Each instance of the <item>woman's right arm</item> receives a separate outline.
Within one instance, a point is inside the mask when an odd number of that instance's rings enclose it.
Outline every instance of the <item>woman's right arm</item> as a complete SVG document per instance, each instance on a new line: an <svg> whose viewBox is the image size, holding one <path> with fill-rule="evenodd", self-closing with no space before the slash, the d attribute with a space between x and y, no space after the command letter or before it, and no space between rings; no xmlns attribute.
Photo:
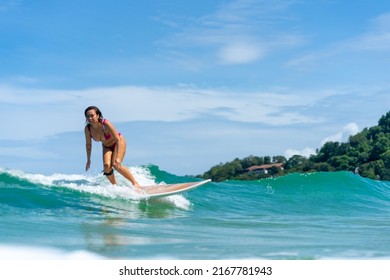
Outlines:
<svg viewBox="0 0 390 280"><path fill-rule="evenodd" d="M92 146L91 136L87 126L85 126L84 133L85 133L86 147L87 160L86 167L86 171L88 171L90 167L91 161L90 162Z"/></svg>

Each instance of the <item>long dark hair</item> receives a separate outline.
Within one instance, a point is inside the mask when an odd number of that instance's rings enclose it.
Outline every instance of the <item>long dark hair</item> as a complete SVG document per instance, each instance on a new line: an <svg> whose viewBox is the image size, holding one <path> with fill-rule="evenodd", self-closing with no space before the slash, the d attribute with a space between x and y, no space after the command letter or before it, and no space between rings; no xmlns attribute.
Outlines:
<svg viewBox="0 0 390 280"><path fill-rule="evenodd" d="M86 108L84 114L87 119L87 112L90 110L95 110L96 114L100 117L98 118L99 122L102 122L103 118L103 116L99 108L95 106L88 106L90 107Z"/></svg>

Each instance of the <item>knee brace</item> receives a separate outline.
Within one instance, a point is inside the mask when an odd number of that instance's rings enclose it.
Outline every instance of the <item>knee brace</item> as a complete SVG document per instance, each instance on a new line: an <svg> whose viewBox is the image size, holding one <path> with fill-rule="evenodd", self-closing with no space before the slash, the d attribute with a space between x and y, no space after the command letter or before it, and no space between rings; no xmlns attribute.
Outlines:
<svg viewBox="0 0 390 280"><path fill-rule="evenodd" d="M113 175L114 171L114 169L110 169L112 170L108 172L103 172L103 175L108 176L109 176Z"/></svg>

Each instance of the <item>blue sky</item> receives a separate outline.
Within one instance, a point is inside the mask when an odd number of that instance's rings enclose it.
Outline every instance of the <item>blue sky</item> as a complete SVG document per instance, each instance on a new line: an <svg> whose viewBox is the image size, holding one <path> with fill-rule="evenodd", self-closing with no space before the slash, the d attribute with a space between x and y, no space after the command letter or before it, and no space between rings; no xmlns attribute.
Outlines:
<svg viewBox="0 0 390 280"><path fill-rule="evenodd" d="M97 105L127 138L128 148L125 163L131 166L152 163L169 172L181 175L203 173L216 164L251 155L310 155L326 141L344 141L365 127L376 125L379 118L389 110L390 72L390 1L304 0L241 0L183 1L179 0L111 1L90 0L48 1L0 0L0 109L3 122L0 137L0 167L39 173L83 173L86 161L83 129L85 122L83 111L89 105ZM95 147L91 173L101 171L101 151L99 143Z"/></svg>

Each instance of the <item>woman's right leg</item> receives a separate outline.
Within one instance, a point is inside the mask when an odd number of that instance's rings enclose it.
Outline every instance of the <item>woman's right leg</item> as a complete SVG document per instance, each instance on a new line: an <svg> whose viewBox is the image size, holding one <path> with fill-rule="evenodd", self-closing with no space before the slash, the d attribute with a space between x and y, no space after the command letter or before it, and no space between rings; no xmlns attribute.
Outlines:
<svg viewBox="0 0 390 280"><path fill-rule="evenodd" d="M110 182L114 185L116 185L117 184L114 173L112 172L114 171L112 165L112 151L108 149L103 146L103 160L104 174Z"/></svg>

